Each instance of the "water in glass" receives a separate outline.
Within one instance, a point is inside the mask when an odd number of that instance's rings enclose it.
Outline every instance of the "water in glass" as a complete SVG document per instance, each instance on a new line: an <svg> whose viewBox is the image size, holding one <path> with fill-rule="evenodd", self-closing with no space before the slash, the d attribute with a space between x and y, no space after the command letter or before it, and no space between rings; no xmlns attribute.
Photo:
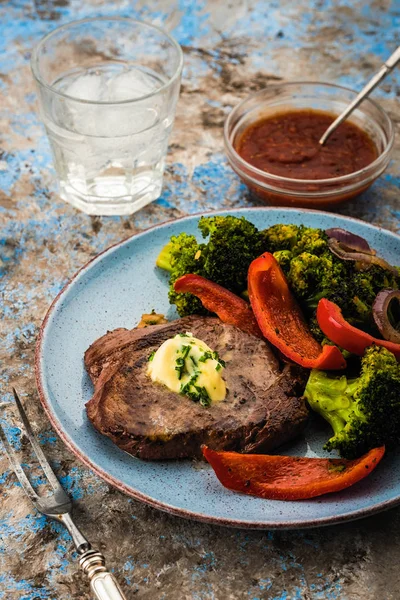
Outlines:
<svg viewBox="0 0 400 600"><path fill-rule="evenodd" d="M68 202L89 212L91 204L95 213L110 214L130 213L158 197L160 193L169 134L173 123L173 106L169 115L161 94L153 94L166 83L160 75L147 68L108 63L101 66L71 72L63 75L53 83L53 89L63 94L62 102L56 95L51 109L43 117L55 158L56 169L59 174L61 193Z"/></svg>

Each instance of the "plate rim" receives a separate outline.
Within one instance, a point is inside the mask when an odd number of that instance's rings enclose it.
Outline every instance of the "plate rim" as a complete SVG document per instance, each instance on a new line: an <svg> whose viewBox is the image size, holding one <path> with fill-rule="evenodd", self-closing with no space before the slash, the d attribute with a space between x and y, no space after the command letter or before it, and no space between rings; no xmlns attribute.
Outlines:
<svg viewBox="0 0 400 600"><path fill-rule="evenodd" d="M247 214L255 211L268 212L273 211L303 213L311 213L323 216L331 216L360 224L375 231L389 233L400 241L400 235L387 229L357 218L337 213L313 209L302 209L291 207L261 206L252 206L205 211L189 214L158 223L129 236L104 249L89 260L74 273L54 298L49 307L41 324L35 345L34 368L37 389L40 401L46 415L57 434L68 449L85 465L103 480L128 496L159 510L184 518L216 525L256 530L275 529L285 530L296 529L305 529L338 524L367 517L394 507L400 504L400 492L397 497L386 500L372 506L362 508L336 516L332 516L302 520L272 522L264 521L250 521L213 516L199 512L177 507L142 493L127 485L100 467L96 463L80 451L64 430L62 424L53 413L42 383L43 373L43 345L47 331L47 325L49 320L65 293L74 283L75 279L93 263L111 251L126 244L134 238L138 238L154 230L159 229L173 223L199 218L205 215L239 213Z"/></svg>

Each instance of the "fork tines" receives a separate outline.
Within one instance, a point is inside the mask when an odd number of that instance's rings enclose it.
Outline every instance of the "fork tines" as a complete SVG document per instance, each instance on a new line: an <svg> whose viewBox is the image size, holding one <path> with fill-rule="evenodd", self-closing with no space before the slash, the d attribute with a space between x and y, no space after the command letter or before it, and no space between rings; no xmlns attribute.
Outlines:
<svg viewBox="0 0 400 600"><path fill-rule="evenodd" d="M21 402L15 389L12 388L15 400L23 426L22 430L26 435L29 440L46 477L54 492L57 493L58 499L62 498L64 502L68 503L69 499L54 473L48 461L33 432L29 421ZM23 488L31 500L36 503L40 498L33 488L26 475L17 456L8 439L2 424L0 422L0 438L4 445L13 469Z"/></svg>

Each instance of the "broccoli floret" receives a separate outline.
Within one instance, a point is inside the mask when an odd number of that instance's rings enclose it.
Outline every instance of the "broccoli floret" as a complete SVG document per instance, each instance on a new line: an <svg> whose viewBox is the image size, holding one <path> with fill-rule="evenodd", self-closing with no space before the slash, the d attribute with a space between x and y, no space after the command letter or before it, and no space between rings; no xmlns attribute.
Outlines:
<svg viewBox="0 0 400 600"><path fill-rule="evenodd" d="M275 259L276 259L283 271L286 276L287 277L289 273L293 256L291 251L289 250L279 250L281 251L276 251L274 254Z"/></svg>
<svg viewBox="0 0 400 600"><path fill-rule="evenodd" d="M204 261L202 255L202 250L205 244L199 244L194 236L182 233L177 236L172 236L169 243L164 246L157 258L156 265L170 272L169 300L171 304L175 304L179 315L184 316L192 314L207 314L199 299L192 294L175 292L173 285L178 278L187 273L202 274Z"/></svg>
<svg viewBox="0 0 400 600"><path fill-rule="evenodd" d="M318 255L328 249L328 236L323 230L315 228L306 227L302 225L298 226L291 224L287 225L283 224L277 224L261 232L263 239L263 245L268 251L273 253L282 250L290 250L293 257L305 251Z"/></svg>
<svg viewBox="0 0 400 600"><path fill-rule="evenodd" d="M175 249L175 244L172 240L163 247L158 256L156 260L156 265L161 268L169 272L173 271L172 262L172 254Z"/></svg>
<svg viewBox="0 0 400 600"><path fill-rule="evenodd" d="M202 269L203 259L201 251L204 245L198 243L194 235L190 235L182 233L177 236L172 236L169 243L162 249L156 261L157 265L169 271L175 275L179 270L182 274L190 272L197 272Z"/></svg>
<svg viewBox="0 0 400 600"><path fill-rule="evenodd" d="M307 308L307 312L316 308L320 299L324 297L330 299L339 292L341 296L345 291L342 287L348 276L348 266L345 262L338 259L328 250L319 256L309 252L304 252L292 258L288 275L289 283L298 300Z"/></svg>
<svg viewBox="0 0 400 600"><path fill-rule="evenodd" d="M275 225L262 232L263 238L266 244L266 249L272 252L287 276L289 284L307 316L311 317L321 297L333 297L338 291L343 294L343 282L347 280L350 266L349 264L333 255L328 246L328 237L323 230L292 225Z"/></svg>
<svg viewBox="0 0 400 600"><path fill-rule="evenodd" d="M332 427L334 433L325 446L328 451L337 450L344 458L356 458L373 448L383 445L390 449L400 444L400 366L392 353L383 347L373 346L367 349L361 362L361 373L357 379L347 379L345 375L334 377L322 371L312 370L304 394L311 408L322 416Z"/></svg>
<svg viewBox="0 0 400 600"><path fill-rule="evenodd" d="M200 301L194 295L177 293L173 288L175 281L184 274L192 273L201 275L239 295L244 293L247 287L247 274L250 263L262 253L262 238L256 227L243 217L239 218L232 216L215 216L211 217L200 217L199 228L204 238L209 237L208 241L204 243L198 243L195 236L183 233L178 236L173 236L170 241L161 251L156 262L158 266L170 272L170 282L169 299L171 304L175 304L180 316L184 316L192 314L207 314Z"/></svg>
<svg viewBox="0 0 400 600"><path fill-rule="evenodd" d="M279 224L272 226L262 232L264 242L264 246L272 253L279 251L291 251L296 245L299 233L299 226L293 225Z"/></svg>
<svg viewBox="0 0 400 600"><path fill-rule="evenodd" d="M198 225L203 237L210 236L204 252L204 276L237 294L241 294L247 287L247 276L250 263L262 253L261 238L257 228L243 217L239 218L232 216L216 216L212 217L202 217Z"/></svg>

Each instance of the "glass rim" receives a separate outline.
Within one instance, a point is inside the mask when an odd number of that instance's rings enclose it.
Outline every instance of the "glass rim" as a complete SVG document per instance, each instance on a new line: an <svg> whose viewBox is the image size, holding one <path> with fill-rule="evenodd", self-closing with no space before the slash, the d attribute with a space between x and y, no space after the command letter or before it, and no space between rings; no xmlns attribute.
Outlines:
<svg viewBox="0 0 400 600"><path fill-rule="evenodd" d="M224 144L228 154L228 160L232 154L232 159L236 161L240 166L244 167L254 176L267 177L273 181L282 183L303 185L320 184L344 183L350 181L356 177L367 174L382 163L390 152L393 146L395 136L393 123L387 112L375 101L369 97L364 99L363 103L372 105L385 120L388 128L388 139L385 147L381 153L375 158L373 162L363 168L348 174L336 177L315 180L290 178L270 173L259 169L243 159L234 147L229 130L231 123L239 110L251 99L261 95L266 91L272 88L296 86L297 85L314 86L318 86L349 92L355 96L359 93L350 88L340 85L329 83L327 82L294 80L296 81L289 81L275 82L262 89L247 96L236 105L233 108L225 120L223 133L224 135ZM312 192L304 192L304 194L312 195ZM258 179L257 181L258 185L263 185ZM362 103L358 109L362 111ZM329 107L325 110L329 111Z"/></svg>
<svg viewBox="0 0 400 600"><path fill-rule="evenodd" d="M63 98L84 104L91 105L125 105L140 102L156 95L165 90L175 82L179 77L182 71L183 65L183 52L179 43L163 28L148 22L128 17L108 17L104 16L76 20L61 26L54 29L41 39L33 48L30 63L32 74L37 83L51 92ZM92 22L102 22L110 21L131 23L155 30L165 36L177 52L179 58L177 67L171 77L160 87L154 91L140 97L125 100L111 101L97 101L82 99L63 93L44 81L39 72L37 66L39 62L38 54L43 45L51 38L60 32L68 29L74 26Z"/></svg>

